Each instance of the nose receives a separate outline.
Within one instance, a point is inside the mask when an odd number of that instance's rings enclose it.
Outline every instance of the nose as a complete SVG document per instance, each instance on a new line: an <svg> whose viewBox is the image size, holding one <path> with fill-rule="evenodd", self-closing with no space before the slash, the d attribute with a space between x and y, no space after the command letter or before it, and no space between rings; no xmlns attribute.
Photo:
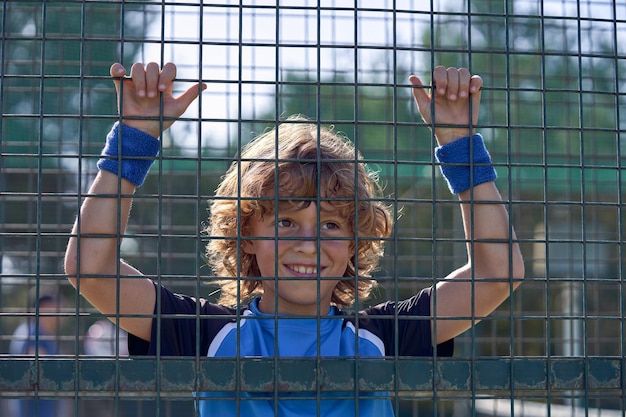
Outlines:
<svg viewBox="0 0 626 417"><path fill-rule="evenodd" d="M316 227L303 227L299 232L297 236L295 236L295 250L304 253L316 254L318 249L318 245L317 232Z"/></svg>

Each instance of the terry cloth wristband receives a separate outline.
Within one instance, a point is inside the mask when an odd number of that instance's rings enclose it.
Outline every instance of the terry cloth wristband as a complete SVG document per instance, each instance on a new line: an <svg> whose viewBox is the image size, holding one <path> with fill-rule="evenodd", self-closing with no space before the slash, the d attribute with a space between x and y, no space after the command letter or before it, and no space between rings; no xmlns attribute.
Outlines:
<svg viewBox="0 0 626 417"><path fill-rule="evenodd" d="M99 159L97 166L100 170L105 170L118 175L134 184L137 188L142 185L155 158L158 154L160 149L160 144L159 140L142 131L123 124L116 122L107 136L106 144L101 153L102 158ZM122 156L120 169L118 156L120 135L121 133L121 148Z"/></svg>
<svg viewBox="0 0 626 417"><path fill-rule="evenodd" d="M454 194L458 194L482 183L494 181L497 177L496 171L491 164L491 158L485 146L482 136L479 134L472 135L474 136L461 138L450 143L436 148L435 153L436 160L441 164L440 169L448 184L450 191ZM473 168L473 172L470 176L470 163ZM473 155L470 159L470 149Z"/></svg>

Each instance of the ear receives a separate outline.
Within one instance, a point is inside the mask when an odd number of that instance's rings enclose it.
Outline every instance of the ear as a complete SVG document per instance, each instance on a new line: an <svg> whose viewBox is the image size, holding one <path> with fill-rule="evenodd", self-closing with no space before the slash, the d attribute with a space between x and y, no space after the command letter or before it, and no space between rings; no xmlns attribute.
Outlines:
<svg viewBox="0 0 626 417"><path fill-rule="evenodd" d="M356 256L356 246L354 242L350 242L350 256L351 258L355 258Z"/></svg>
<svg viewBox="0 0 626 417"><path fill-rule="evenodd" d="M249 255L256 255L256 246L254 245L254 241L247 240L243 240L241 244L241 248L243 252Z"/></svg>

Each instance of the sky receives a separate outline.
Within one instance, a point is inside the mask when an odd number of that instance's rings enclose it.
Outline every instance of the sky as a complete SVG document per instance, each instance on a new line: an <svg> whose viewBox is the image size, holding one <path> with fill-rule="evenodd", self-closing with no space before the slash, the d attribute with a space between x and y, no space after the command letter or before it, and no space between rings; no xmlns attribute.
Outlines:
<svg viewBox="0 0 626 417"><path fill-rule="evenodd" d="M210 86L183 116L191 119L202 117L202 143L221 147L236 131L236 123L226 121L253 117L271 108L276 81L282 79L286 71L294 71L314 78L329 79L338 71L357 82L375 79L389 82L389 76L393 73L394 61L426 78L430 70L430 62L423 59L425 51L420 52L422 37L433 18L454 20L454 15L463 17L467 10L467 2L455 0L318 0L283 0L277 12L276 1L262 0L214 0L202 3L195 0L171 0L165 5L159 4L148 8L156 18L147 29L149 42L145 42L138 61L172 61L178 65L180 82L179 89L186 88L191 80L203 79ZM571 25L594 26L609 32L616 28L620 40L618 54L626 56L626 3L622 0L510 0L509 16L559 18ZM193 152L197 148L199 123L176 123L171 130L177 143ZM135 21L130 17L129 24L141 24L144 17L138 13ZM4 256L2 270L11 271L9 260Z"/></svg>
<svg viewBox="0 0 626 417"><path fill-rule="evenodd" d="M138 61L175 62L179 69L179 80L202 80L208 83L208 88L184 116L191 118L203 117L203 143L210 139L220 147L236 128L236 124L224 121L242 118L253 118L265 109L271 108L277 81L281 81L288 70L316 79L329 80L337 71L357 82L376 80L390 82L387 78L393 74L394 61L427 79L430 72L430 60L424 59L423 37L433 19L446 19L453 24L464 24L467 12L467 2L440 0L287 0L278 2L265 0L197 2L193 1L172 1L149 9L156 17L148 29L148 41L144 46ZM508 16L560 18L569 25L594 25L612 30L615 14L618 21L626 19L626 6L607 0L517 0L509 3ZM172 134L183 147L197 148L197 123L177 123L172 129ZM180 88L190 85L181 83ZM617 29L626 29L626 24Z"/></svg>
<svg viewBox="0 0 626 417"><path fill-rule="evenodd" d="M409 48L431 18L427 9L416 15L414 9L395 14L381 6L385 1L363 2L364 10L354 11L353 2L345 1L321 2L332 5L331 9L316 9L314 2L299 1L281 2L286 8L277 12L272 2L255 2L255 7L209 6L191 5L167 7L164 22L157 22L151 26L151 37L158 41L164 32L164 39L176 41L163 47L160 42L147 45L143 52L142 61L160 60L160 53L164 51L164 61L172 61L178 65L180 78L203 79L210 85L202 95L201 112L196 104L186 115L193 118L202 112L203 116L212 119L236 119L240 116L253 117L267 107L271 109L276 80L282 80L288 70L313 78L330 79L338 71L348 75L349 79L368 80L372 74L392 73L393 60L389 53L394 44L403 48ZM210 126L213 140L229 136L229 123L215 123ZM288 4L305 6L290 9ZM233 4L224 0L223 4Z"/></svg>

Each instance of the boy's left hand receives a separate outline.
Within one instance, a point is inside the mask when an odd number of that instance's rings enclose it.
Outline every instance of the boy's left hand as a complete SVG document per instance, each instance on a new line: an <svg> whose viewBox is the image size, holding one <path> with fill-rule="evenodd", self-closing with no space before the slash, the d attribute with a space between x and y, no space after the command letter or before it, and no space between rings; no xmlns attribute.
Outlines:
<svg viewBox="0 0 626 417"><path fill-rule="evenodd" d="M424 122L433 127L439 145L444 145L462 137L471 135L478 120L481 91L483 82L481 77L477 75L472 76L467 68L461 68L437 66L433 73L433 86L435 90L427 93L421 80L415 74L409 77L410 83L414 86L413 91L414 98Z"/></svg>

